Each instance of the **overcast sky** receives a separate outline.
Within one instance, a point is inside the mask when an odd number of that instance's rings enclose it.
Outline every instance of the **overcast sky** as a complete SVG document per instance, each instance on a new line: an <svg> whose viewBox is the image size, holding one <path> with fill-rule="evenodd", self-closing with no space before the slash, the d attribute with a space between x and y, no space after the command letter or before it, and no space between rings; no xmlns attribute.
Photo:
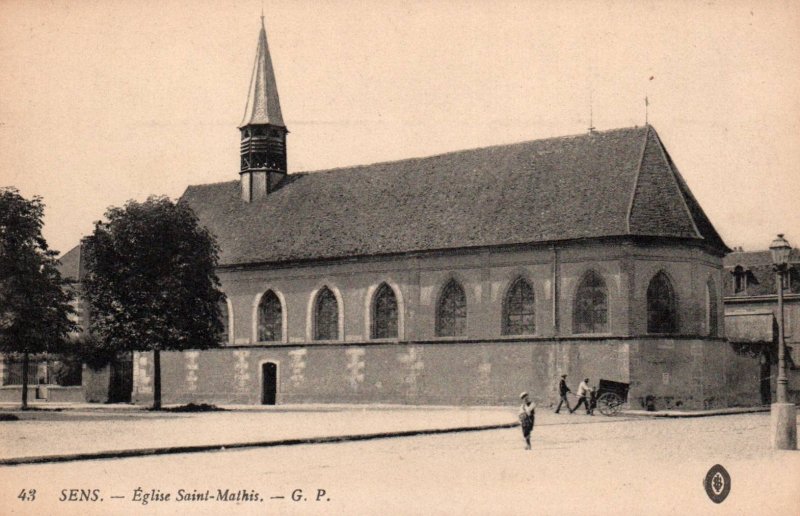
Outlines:
<svg viewBox="0 0 800 516"><path fill-rule="evenodd" d="M266 25L288 136L290 171L309 171L586 132L591 105L597 130L645 124L645 95L650 99L649 117L698 200L728 245L763 250L780 231L797 247L800 234L800 2L659 2L301 1L264 1ZM262 1L74 1L0 0L0 185L15 185L25 196L42 195L46 204L45 235L52 247L66 253L109 207L160 193L177 199L188 185L238 179L238 134L257 43Z"/></svg>

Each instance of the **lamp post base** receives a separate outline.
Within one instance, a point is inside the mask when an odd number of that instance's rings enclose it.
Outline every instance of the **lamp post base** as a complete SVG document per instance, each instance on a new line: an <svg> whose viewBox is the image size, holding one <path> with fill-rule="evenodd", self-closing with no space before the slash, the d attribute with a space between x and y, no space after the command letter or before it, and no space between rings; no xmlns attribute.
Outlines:
<svg viewBox="0 0 800 516"><path fill-rule="evenodd" d="M771 422L770 427L773 449L792 450L797 450L797 413L796 406L791 403L773 403L771 406Z"/></svg>

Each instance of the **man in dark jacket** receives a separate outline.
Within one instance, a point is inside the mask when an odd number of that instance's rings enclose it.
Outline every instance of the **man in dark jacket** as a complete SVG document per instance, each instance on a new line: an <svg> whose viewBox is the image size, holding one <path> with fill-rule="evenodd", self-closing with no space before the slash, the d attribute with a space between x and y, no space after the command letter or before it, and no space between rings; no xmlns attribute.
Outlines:
<svg viewBox="0 0 800 516"><path fill-rule="evenodd" d="M556 409L554 413L559 414L562 404L566 404L566 407L571 414L572 412L569 402L567 398L567 393L570 393L571 391L566 383L567 374L562 374L559 384L559 392L560 400Z"/></svg>

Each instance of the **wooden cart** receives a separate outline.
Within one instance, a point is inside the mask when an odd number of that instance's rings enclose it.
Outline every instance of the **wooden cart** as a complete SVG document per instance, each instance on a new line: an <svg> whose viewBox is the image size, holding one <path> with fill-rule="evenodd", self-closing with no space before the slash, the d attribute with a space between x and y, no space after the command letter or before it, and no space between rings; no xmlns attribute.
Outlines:
<svg viewBox="0 0 800 516"><path fill-rule="evenodd" d="M628 398L629 384L625 383L601 379L594 395L593 403L596 403L597 407L603 415L610 416L617 415L622 409Z"/></svg>

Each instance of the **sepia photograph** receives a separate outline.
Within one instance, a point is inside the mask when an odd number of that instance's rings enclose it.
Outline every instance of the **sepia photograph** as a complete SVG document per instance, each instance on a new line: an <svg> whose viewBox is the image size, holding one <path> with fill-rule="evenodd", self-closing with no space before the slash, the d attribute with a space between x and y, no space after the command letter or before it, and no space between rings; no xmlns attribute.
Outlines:
<svg viewBox="0 0 800 516"><path fill-rule="evenodd" d="M0 0L0 514L17 515L346 515L787 515L800 513L800 453L797 446L800 352L800 1L539 0Z"/></svg>

